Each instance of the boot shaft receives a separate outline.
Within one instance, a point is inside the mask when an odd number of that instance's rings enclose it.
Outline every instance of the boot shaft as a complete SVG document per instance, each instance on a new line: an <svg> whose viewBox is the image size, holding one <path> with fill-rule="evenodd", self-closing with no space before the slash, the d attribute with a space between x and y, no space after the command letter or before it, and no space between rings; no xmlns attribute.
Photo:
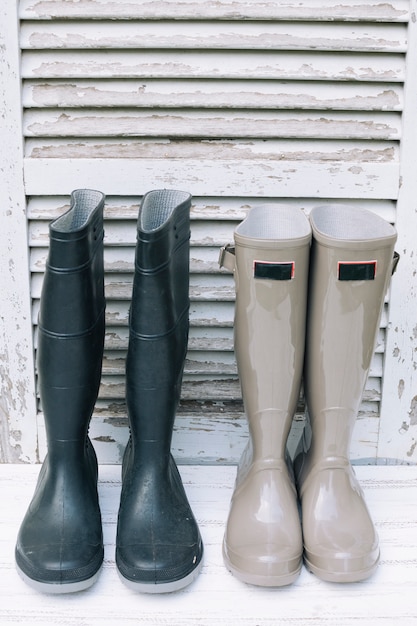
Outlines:
<svg viewBox="0 0 417 626"><path fill-rule="evenodd" d="M391 274L394 246L396 239L395 229L383 219L366 210L340 206L322 206L312 210L310 217L313 232L307 324L307 336L304 386L309 413L321 435L313 438L313 447L318 456L348 457L352 433L374 351L385 296Z"/></svg>
<svg viewBox="0 0 417 626"><path fill-rule="evenodd" d="M302 557L302 543L295 489L287 466L285 451L288 436L299 395L304 351L305 319L311 230L307 219L300 210L282 206L260 206L253 209L235 231L235 255L234 270L236 289L235 320L235 351L245 410L249 428L249 440L240 459L223 542L223 553L226 566L243 582L265 586L280 586L292 583L300 573Z"/></svg>
<svg viewBox="0 0 417 626"><path fill-rule="evenodd" d="M236 297L234 331L236 356L243 397L253 444L254 458L282 457L292 418L298 402L304 351L305 323L308 272L311 231L307 219L301 211L281 206L275 207L262 206L254 208L235 231L235 273Z"/></svg>
<svg viewBox="0 0 417 626"><path fill-rule="evenodd" d="M41 297L39 320L40 327L50 333L66 335L81 334L91 329L103 312L105 305L104 294L103 239L104 235L103 224L104 194L97 191L84 189L74 191L71 196L71 207L66 213L52 222L49 227L50 243Z"/></svg>
<svg viewBox="0 0 417 626"><path fill-rule="evenodd" d="M184 363L187 349L189 322L189 251L191 195L185 192L172 190L154 190L144 196L139 212L134 281L130 314L129 343L126 365L126 398L134 446L138 446L140 441L160 442L162 452L168 459L176 408L179 401Z"/></svg>
<svg viewBox="0 0 417 626"><path fill-rule="evenodd" d="M201 567L203 547L198 527L188 502L176 464L170 452L172 433L179 398L188 338L189 284L189 217L191 197L188 193L179 191L157 190L149 193L143 198L139 212L134 281L129 326L129 345L126 363L126 398L130 430L130 437L124 454L122 474L123 483L119 510L116 545L116 563L122 578L128 586L139 591L162 592L175 591L189 584L197 575Z"/></svg>
<svg viewBox="0 0 417 626"><path fill-rule="evenodd" d="M172 331L181 318L188 315L189 303L189 253L191 196L186 192L171 190L154 190L145 195L142 201L138 218L137 241L135 256L135 271L130 318L130 331L139 336L156 338Z"/></svg>
<svg viewBox="0 0 417 626"><path fill-rule="evenodd" d="M53 452L54 442L66 440L85 441L90 419L98 393L101 375L105 320L104 316L103 221L104 196L101 192L89 190L77 190L72 193L70 210L50 224L50 246L41 297L39 319L37 361L40 397L45 420L49 450Z"/></svg>

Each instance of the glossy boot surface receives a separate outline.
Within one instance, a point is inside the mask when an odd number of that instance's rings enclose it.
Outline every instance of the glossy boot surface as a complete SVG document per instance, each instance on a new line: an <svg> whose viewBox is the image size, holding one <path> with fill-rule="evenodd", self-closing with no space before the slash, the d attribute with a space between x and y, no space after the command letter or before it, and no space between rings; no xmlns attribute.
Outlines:
<svg viewBox="0 0 417 626"><path fill-rule="evenodd" d="M180 395L184 362L187 348L189 321L189 215L191 200L189 194L181 191L156 191L149 192L143 199L139 214L135 272L130 319L130 332L126 371L126 396L131 434L123 459L123 482L118 521L116 549L116 563L123 581L134 590L152 593L171 592L186 586L196 578L202 565L203 546L198 527L186 496L178 470L170 451L173 426Z"/></svg>
<svg viewBox="0 0 417 626"><path fill-rule="evenodd" d="M329 205L313 209L310 215L313 234L311 262L304 381L305 395L311 427L311 445L304 441L304 450L295 460L301 502L305 561L308 569L324 580L335 582L353 582L368 578L376 568L379 557L378 538L361 489L349 460L351 439L375 345L383 303L391 272L396 233L391 225L369 211Z"/></svg>
<svg viewBox="0 0 417 626"><path fill-rule="evenodd" d="M102 193L90 190L77 190L71 195L71 210L50 224L50 245L40 303L37 361L41 402L45 420L48 452L40 472L34 495L19 531L15 553L18 570L24 579L36 589L50 593L64 593L84 590L96 580L103 558L102 526L97 491L97 461L93 447L88 437L88 427L97 396L101 375L104 334L103 219L104 197Z"/></svg>
<svg viewBox="0 0 417 626"><path fill-rule="evenodd" d="M235 271L236 294L235 317L235 350L245 409L249 427L249 443L240 460L223 543L223 555L226 566L235 576L244 582L262 586L282 586L292 583L298 576L302 563L302 538L295 486L286 461L286 443L299 397L304 351L305 321L311 230L307 219L300 210L277 206L261 206L253 209L235 231Z"/></svg>

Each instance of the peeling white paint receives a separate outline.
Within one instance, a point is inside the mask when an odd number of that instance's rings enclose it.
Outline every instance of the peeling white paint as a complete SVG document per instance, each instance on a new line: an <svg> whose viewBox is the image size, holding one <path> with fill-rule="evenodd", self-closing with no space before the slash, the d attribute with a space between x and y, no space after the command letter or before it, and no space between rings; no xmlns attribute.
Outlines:
<svg viewBox="0 0 417 626"><path fill-rule="evenodd" d="M398 396L400 400L404 391L404 389L405 383L403 379L400 379L399 383L398 384Z"/></svg>
<svg viewBox="0 0 417 626"><path fill-rule="evenodd" d="M387 333L387 351L395 358L387 358L385 364L383 395L381 410L381 422L378 451L380 457L399 459L405 462L416 462L415 443L417 436L416 394L417 390L417 335L416 331L417 311L417 296L415 286L415 279L417 268L415 250L415 234L417 226L415 204L417 189L417 181L415 159L415 151L417 143L417 126L416 122L417 100L417 23L410 19L408 31L409 48L407 55L406 82L407 86L403 118L403 136L401 144L401 166L397 216L396 223L398 234L397 250L401 253L400 263L392 281L390 300L390 326ZM405 421L410 425L406 436L397 438L398 425ZM410 5L411 15L416 12L417 5L416 0L411 0ZM398 386L398 380L402 381L400 394Z"/></svg>
<svg viewBox="0 0 417 626"><path fill-rule="evenodd" d="M102 19L121 19L125 18L138 19L188 19L203 20L214 19L243 20L264 20L273 18L279 20L292 20L357 21L406 22L411 14L408 0L395 0L395 2L381 2L377 0L362 2L355 0L318 1L288 0L284 3L278 3L274 0L185 0L173 3L168 0L137 0L133 3L129 0L77 0L73 2L64 2L60 0L21 0L20 5L20 17L25 19L82 18L95 17L99 14Z"/></svg>
<svg viewBox="0 0 417 626"><path fill-rule="evenodd" d="M2 25L2 53L0 57L0 109L5 112L2 130L2 150L0 154L0 167L3 177L0 187L0 230L2 241L0 248L0 266L8 270L0 272L0 357L0 462L36 461L36 402L35 397L32 335L25 205L22 164L22 143L15 138L22 137L20 105L20 81L17 69L19 65L18 28L15 1L5 0L0 6L0 21Z"/></svg>

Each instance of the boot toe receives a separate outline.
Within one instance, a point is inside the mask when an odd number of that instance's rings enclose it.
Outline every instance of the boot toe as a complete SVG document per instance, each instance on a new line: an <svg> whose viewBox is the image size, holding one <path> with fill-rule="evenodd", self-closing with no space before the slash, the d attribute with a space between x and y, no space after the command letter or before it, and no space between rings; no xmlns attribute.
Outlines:
<svg viewBox="0 0 417 626"><path fill-rule="evenodd" d="M33 587L39 590L52 593L63 593L85 589L95 582L99 570L103 561L104 551L101 545L79 544L50 544L31 546L24 546L18 544L15 552L17 568L22 577Z"/></svg>
<svg viewBox="0 0 417 626"><path fill-rule="evenodd" d="M300 573L302 565L302 558L301 551L294 552L294 548L273 544L266 544L238 546L232 548L225 539L223 546L223 558L226 566L237 578L243 582L255 585L273 587L285 586L294 582Z"/></svg>
<svg viewBox="0 0 417 626"><path fill-rule="evenodd" d="M310 548L305 545L304 556L304 560L308 570L323 580L330 582L358 582L369 578L374 572L378 565L380 553L378 543L371 545L356 546L355 551L337 550L332 546L324 545L318 545Z"/></svg>
<svg viewBox="0 0 417 626"><path fill-rule="evenodd" d="M187 586L197 577L202 565L203 548L201 542L191 545L166 544L156 545L139 544L119 546L116 551L116 563L123 582L132 589L150 593L159 593L175 591Z"/></svg>
<svg viewBox="0 0 417 626"><path fill-rule="evenodd" d="M350 465L344 467L328 468L317 473L312 472L301 488L303 519L304 557L307 568L323 580L331 582L352 582L364 580L374 572L379 560L379 540L361 489Z"/></svg>

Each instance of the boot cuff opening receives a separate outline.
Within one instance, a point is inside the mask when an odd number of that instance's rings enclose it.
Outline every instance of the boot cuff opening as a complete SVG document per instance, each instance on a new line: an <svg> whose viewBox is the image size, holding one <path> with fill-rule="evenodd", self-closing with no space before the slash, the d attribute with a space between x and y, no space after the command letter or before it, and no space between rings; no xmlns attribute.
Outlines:
<svg viewBox="0 0 417 626"><path fill-rule="evenodd" d="M311 236L311 231L309 223L306 217L302 211L298 209L286 206L282 206L264 205L253 208L249 213L243 222L241 222L234 232L238 239L239 237L261 240L278 241L292 240Z"/></svg>
<svg viewBox="0 0 417 626"><path fill-rule="evenodd" d="M65 233L77 231L85 226L94 210L104 199L104 195L102 192L88 189L80 189L71 193L71 208L64 214L53 222L53 229L58 232L65 232Z"/></svg>
<svg viewBox="0 0 417 626"><path fill-rule="evenodd" d="M158 230L170 217L174 210L181 204L190 199L190 195L188 192L172 190L155 190L146 194L142 203L139 215L139 229L146 232Z"/></svg>
<svg viewBox="0 0 417 626"><path fill-rule="evenodd" d="M313 208L310 214L310 220L314 233L326 237L338 240L358 242L363 241L387 239L391 239L396 236L395 228L388 222L379 216L365 209L340 205L324 205Z"/></svg>

